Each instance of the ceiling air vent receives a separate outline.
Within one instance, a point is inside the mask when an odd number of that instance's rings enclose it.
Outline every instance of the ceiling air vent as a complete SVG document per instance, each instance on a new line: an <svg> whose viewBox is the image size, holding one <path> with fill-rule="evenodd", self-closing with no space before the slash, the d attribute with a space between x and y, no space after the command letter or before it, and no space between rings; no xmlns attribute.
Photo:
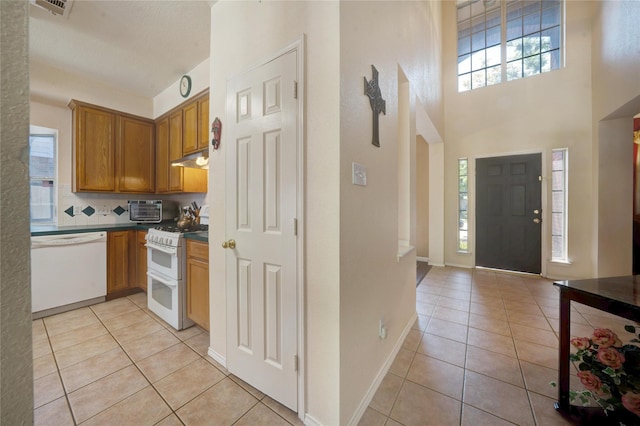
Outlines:
<svg viewBox="0 0 640 426"><path fill-rule="evenodd" d="M68 17L74 0L31 0L32 4L33 4L50 12L55 15L61 15L64 17Z"/></svg>

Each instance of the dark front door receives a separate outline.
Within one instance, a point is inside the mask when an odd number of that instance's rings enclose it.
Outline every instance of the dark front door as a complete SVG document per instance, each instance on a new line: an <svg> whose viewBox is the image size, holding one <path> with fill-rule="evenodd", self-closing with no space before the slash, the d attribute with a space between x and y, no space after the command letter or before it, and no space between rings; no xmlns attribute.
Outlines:
<svg viewBox="0 0 640 426"><path fill-rule="evenodd" d="M541 270L541 154L511 156L477 159L476 164L477 193L476 212L476 265L486 267L539 274Z"/></svg>

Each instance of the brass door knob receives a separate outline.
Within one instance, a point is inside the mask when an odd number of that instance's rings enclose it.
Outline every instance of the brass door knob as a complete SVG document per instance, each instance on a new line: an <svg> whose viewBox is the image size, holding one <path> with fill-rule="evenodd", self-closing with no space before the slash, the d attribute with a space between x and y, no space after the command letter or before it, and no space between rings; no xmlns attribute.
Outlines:
<svg viewBox="0 0 640 426"><path fill-rule="evenodd" d="M534 223L538 224L542 222L542 220L538 218L534 218L533 221Z"/></svg>
<svg viewBox="0 0 640 426"><path fill-rule="evenodd" d="M236 248L236 244L235 240L231 239L227 241L225 241L222 243L222 247L225 249L230 248L230 249L234 249Z"/></svg>

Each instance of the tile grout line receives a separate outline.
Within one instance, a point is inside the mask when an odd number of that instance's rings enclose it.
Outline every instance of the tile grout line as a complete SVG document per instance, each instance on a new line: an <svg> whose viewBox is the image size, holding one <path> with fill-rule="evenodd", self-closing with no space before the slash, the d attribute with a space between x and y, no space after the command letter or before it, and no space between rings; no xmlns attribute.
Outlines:
<svg viewBox="0 0 640 426"><path fill-rule="evenodd" d="M127 356L131 363L148 383L153 387L151 383L124 348L122 346L121 342L113 335L111 331L104 323L102 318L93 310L92 305L88 307L96 317L102 326L106 329L108 334L112 337L117 344L119 349ZM85 422L108 410L123 401L143 390L144 388L127 396L93 415L85 420ZM130 366L128 365L111 373L103 377L108 377ZM127 297L125 298L135 305L138 309L143 310ZM128 314L135 311L132 311L113 316L115 317ZM160 394L160 396L171 411L171 408ZM96 382L96 380L82 387L84 387ZM156 392L158 391L154 388ZM79 388L78 390L83 388Z"/></svg>
<svg viewBox="0 0 640 426"><path fill-rule="evenodd" d="M49 344L51 350L51 354L53 359L56 366L56 370L64 395L65 400L74 425L78 424L74 413L72 409L66 388L65 388L58 362L56 355L55 357L55 352L51 343L49 332L47 328L46 324L43 317L42 322L47 337L47 341ZM34 412L36 410L34 407Z"/></svg>

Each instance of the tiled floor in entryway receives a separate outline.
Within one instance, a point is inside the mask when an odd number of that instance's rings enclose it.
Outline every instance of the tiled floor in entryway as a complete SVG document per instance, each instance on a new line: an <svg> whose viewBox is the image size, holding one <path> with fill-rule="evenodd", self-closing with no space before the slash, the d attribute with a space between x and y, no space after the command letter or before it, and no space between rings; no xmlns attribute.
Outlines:
<svg viewBox="0 0 640 426"><path fill-rule="evenodd" d="M566 424L552 408L557 391L548 384L557 379L558 357L558 292L549 280L490 271L433 267L416 290L418 319L359 425L537 425L541 426ZM35 419L36 425L193 425L284 425L301 423L295 414L228 373L207 355L209 334L196 327L177 332L146 309L146 295L140 294L34 321L33 329ZM590 336L596 326L610 328L623 338L632 338L623 329L625 322L594 309L574 303L572 315L572 336ZM572 388L580 387L577 377L572 375Z"/></svg>
<svg viewBox="0 0 640 426"><path fill-rule="evenodd" d="M216 424L257 425L279 425L302 424L294 413L225 371L222 367L207 355L209 336L204 330L194 327L177 332L146 309L146 293L140 293L132 296L33 321L34 390L35 424L57 426L80 424L87 425L209 425Z"/></svg>
<svg viewBox="0 0 640 426"><path fill-rule="evenodd" d="M557 380L559 319L559 293L550 281L537 277L480 270L433 267L417 289L417 307L419 317L359 425L509 425L513 424L547 426L570 424L557 414L553 407L558 391L548 383ZM596 327L610 328L626 341L635 337L624 330L625 321L601 311L572 302L571 326L572 336L590 337ZM572 370L571 389L581 388L576 372Z"/></svg>

